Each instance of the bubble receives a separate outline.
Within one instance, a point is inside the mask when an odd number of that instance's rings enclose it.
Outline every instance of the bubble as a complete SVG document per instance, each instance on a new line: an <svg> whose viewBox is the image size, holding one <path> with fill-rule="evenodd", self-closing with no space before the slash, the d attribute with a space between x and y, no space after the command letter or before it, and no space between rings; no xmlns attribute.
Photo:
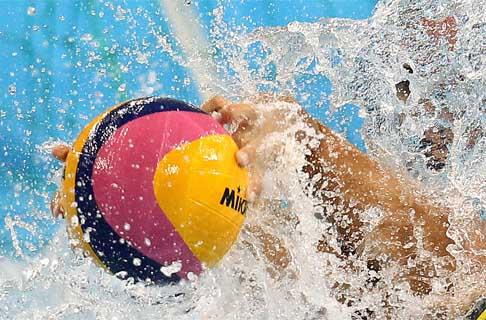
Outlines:
<svg viewBox="0 0 486 320"><path fill-rule="evenodd" d="M40 264L44 267L48 265L50 261L49 258L43 258L40 260Z"/></svg>
<svg viewBox="0 0 486 320"><path fill-rule="evenodd" d="M116 273L116 277L117 276L123 279L127 277L128 276L128 272L124 271L120 271Z"/></svg>
<svg viewBox="0 0 486 320"><path fill-rule="evenodd" d="M127 10L123 9L122 7L118 6L116 10L115 17L116 20L121 21L126 19Z"/></svg>
<svg viewBox="0 0 486 320"><path fill-rule="evenodd" d="M79 225L79 219L77 215L75 215L71 217L71 221L70 222L72 227L80 226Z"/></svg>
<svg viewBox="0 0 486 320"><path fill-rule="evenodd" d="M180 271L182 267L182 263L180 261L176 261L171 264L170 265L161 267L160 270L164 275L168 277L173 276L171 275Z"/></svg>
<svg viewBox="0 0 486 320"><path fill-rule="evenodd" d="M122 84L118 87L118 91L121 92L125 92L126 88L126 84Z"/></svg>
<svg viewBox="0 0 486 320"><path fill-rule="evenodd" d="M93 39L93 35L89 33L84 33L86 34L81 35L80 40L88 42L88 41L92 41Z"/></svg>
<svg viewBox="0 0 486 320"><path fill-rule="evenodd" d="M10 84L8 87L8 91L9 95L15 95L17 91L16 85L14 84Z"/></svg>
<svg viewBox="0 0 486 320"><path fill-rule="evenodd" d="M151 240L149 238L145 238L144 241L145 245L149 247L150 245L151 247Z"/></svg>
<svg viewBox="0 0 486 320"><path fill-rule="evenodd" d="M134 258L132 262L134 266L141 266L142 262L140 258Z"/></svg>
<svg viewBox="0 0 486 320"><path fill-rule="evenodd" d="M198 278L198 276L192 272L189 272L187 275L188 280L192 282L196 281Z"/></svg>
<svg viewBox="0 0 486 320"><path fill-rule="evenodd" d="M148 59L147 55L140 52L138 52L136 57L136 61L140 64L146 64L148 63Z"/></svg>
<svg viewBox="0 0 486 320"><path fill-rule="evenodd" d="M27 15L32 16L34 16L36 13L36 8L31 6L30 5L27 9Z"/></svg>

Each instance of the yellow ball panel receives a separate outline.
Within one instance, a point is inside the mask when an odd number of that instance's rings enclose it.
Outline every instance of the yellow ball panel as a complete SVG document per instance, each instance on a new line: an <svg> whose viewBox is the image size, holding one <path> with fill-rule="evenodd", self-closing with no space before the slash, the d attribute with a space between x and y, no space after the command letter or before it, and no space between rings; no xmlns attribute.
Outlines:
<svg viewBox="0 0 486 320"><path fill-rule="evenodd" d="M213 266L224 256L236 239L243 223L246 206L245 196L248 182L248 176L246 171L237 165L234 156L238 148L230 136L224 135L210 135L184 145L167 153L158 164L154 178L154 190L158 204L196 257L208 267Z"/></svg>
<svg viewBox="0 0 486 320"><path fill-rule="evenodd" d="M486 320L486 310L484 311L483 311L477 320Z"/></svg>

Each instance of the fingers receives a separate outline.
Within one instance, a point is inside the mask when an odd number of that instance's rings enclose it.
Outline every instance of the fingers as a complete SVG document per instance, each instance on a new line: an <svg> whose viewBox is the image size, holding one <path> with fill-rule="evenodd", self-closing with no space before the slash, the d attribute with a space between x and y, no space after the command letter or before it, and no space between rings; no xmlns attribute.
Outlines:
<svg viewBox="0 0 486 320"><path fill-rule="evenodd" d="M61 195L59 191L55 193L55 195L51 202L50 206L51 212L54 218L60 218L58 217L64 218L64 210L61 204Z"/></svg>
<svg viewBox="0 0 486 320"><path fill-rule="evenodd" d="M233 129L229 129L232 131L232 138L240 148L255 140L257 132L258 134L257 114L252 105L244 104L234 104L223 108L220 112L221 116L219 122L222 124L231 124Z"/></svg>
<svg viewBox="0 0 486 320"><path fill-rule="evenodd" d="M221 96L215 96L204 103L201 107L202 110L210 114L214 112L218 112L225 106L231 104L231 102L223 97Z"/></svg>
<svg viewBox="0 0 486 320"><path fill-rule="evenodd" d="M251 162L255 159L256 153L256 149L257 148L252 145L248 145L244 147L237 151L235 155L237 163L242 167L246 167L250 165Z"/></svg>
<svg viewBox="0 0 486 320"><path fill-rule="evenodd" d="M255 162L256 156L256 148L252 143L242 148L236 152L235 157L238 164L242 167L249 168L249 183L247 191L247 202L254 202L261 193L262 189L262 183L261 174L257 167L251 165Z"/></svg>
<svg viewBox="0 0 486 320"><path fill-rule="evenodd" d="M249 123L257 118L257 114L253 105L249 104L241 103L234 104L230 101L220 96L216 96L204 103L201 107L202 110L208 113L219 122L222 124L233 123L237 123L245 125Z"/></svg>
<svg viewBox="0 0 486 320"><path fill-rule="evenodd" d="M53 147L51 152L54 157L59 160L63 162L65 162L70 150L70 147L66 145L60 144Z"/></svg>
<svg viewBox="0 0 486 320"><path fill-rule="evenodd" d="M252 124L257 118L257 113L254 106L252 104L240 103L235 104L231 104L226 106L219 110L219 112L221 115L221 121L223 124L230 123L237 123L241 126L247 126Z"/></svg>

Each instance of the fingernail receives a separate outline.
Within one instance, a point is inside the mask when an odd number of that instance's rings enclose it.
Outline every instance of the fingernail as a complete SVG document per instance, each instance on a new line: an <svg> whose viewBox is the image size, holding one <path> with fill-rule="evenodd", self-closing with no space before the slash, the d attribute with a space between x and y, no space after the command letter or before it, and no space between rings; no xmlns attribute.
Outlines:
<svg viewBox="0 0 486 320"><path fill-rule="evenodd" d="M212 112L211 115L212 118L218 122L221 122L222 119L222 115L218 112Z"/></svg>
<svg viewBox="0 0 486 320"><path fill-rule="evenodd" d="M250 191L248 195L248 202L254 202L256 199L256 193L254 191Z"/></svg>
<svg viewBox="0 0 486 320"><path fill-rule="evenodd" d="M247 166L249 163L249 157L247 153L241 150L236 153L236 158L239 165L245 167L243 166Z"/></svg>

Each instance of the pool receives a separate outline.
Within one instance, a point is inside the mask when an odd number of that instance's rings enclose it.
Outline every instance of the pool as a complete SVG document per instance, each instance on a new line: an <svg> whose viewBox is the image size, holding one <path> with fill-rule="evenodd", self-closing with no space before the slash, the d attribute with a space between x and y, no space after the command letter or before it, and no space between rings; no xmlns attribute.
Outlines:
<svg viewBox="0 0 486 320"><path fill-rule="evenodd" d="M462 0L416 1L327 0L323 1L285 0L202 0L50 1L0 1L3 16L0 31L2 51L0 121L0 319L367 319L384 319L392 314L395 319L421 319L439 306L444 314L465 314L459 306L468 298L484 291L484 250L471 249L469 234L484 242L486 139L484 46L486 4L479 2ZM51 158L49 149L58 142L72 143L84 126L95 116L118 102L145 96L168 96L198 105L216 93L235 100L264 92L293 97L314 117L370 157L397 174L409 178L411 189L424 189L423 196L447 209L447 224L437 225L437 230L447 227L447 236L454 241L446 250L457 260L457 270L448 277L435 276L428 295L412 294L400 268L393 266L381 272L363 259L351 258L351 266L325 249L325 242L333 244L335 224L326 219L327 210L335 209L305 190L300 172L306 155L283 133L270 137L268 143L286 141L284 152L263 175L264 189L262 205L255 205L245 219L248 225L256 225L275 236L274 244L292 257L281 273L269 264L261 241L262 234L244 231L222 262L199 277L171 286L146 286L117 279L71 251L64 221L51 218L49 202L63 175L60 164ZM366 208L358 213L368 232L379 224L385 212L380 206ZM417 244L421 259L436 266L445 263ZM422 240L424 223L419 218L413 226L414 237ZM414 210L407 211L408 219L416 219ZM384 280L375 285L375 271ZM416 268L411 258L406 267Z"/></svg>

